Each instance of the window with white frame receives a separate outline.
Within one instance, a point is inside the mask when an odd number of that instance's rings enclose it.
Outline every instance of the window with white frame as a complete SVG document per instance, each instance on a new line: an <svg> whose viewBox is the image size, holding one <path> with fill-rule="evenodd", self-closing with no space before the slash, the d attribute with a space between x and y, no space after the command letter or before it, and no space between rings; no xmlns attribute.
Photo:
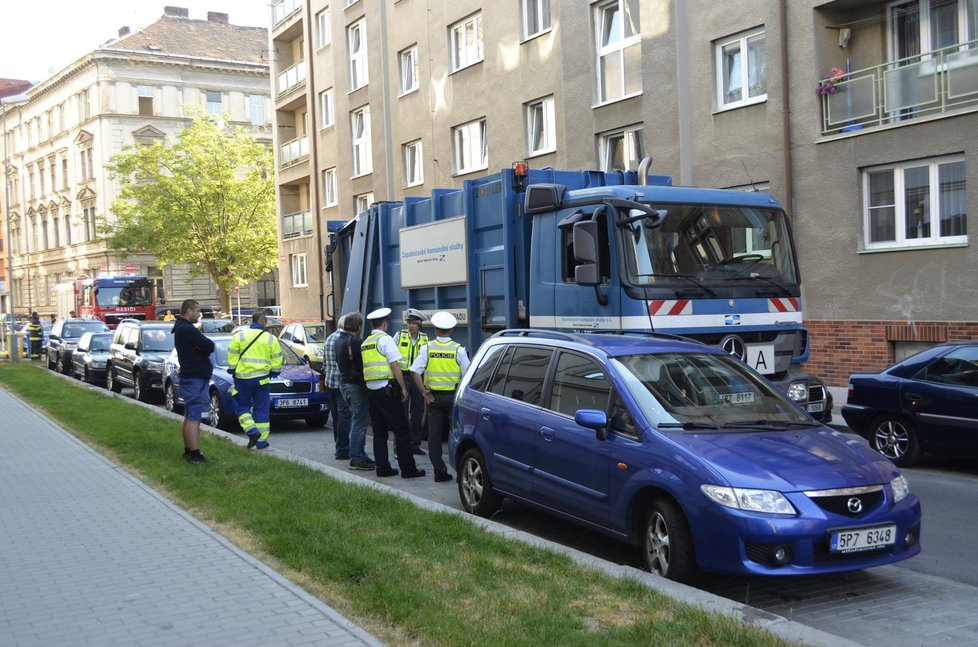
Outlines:
<svg viewBox="0 0 978 647"><path fill-rule="evenodd" d="M205 91L206 112L213 115L220 116L222 115L222 93L219 91Z"/></svg>
<svg viewBox="0 0 978 647"><path fill-rule="evenodd" d="M421 140L416 140L403 145L403 154L405 178L405 186L414 186L423 184L424 180L423 168L422 145Z"/></svg>
<svg viewBox="0 0 978 647"><path fill-rule="evenodd" d="M370 113L369 104L351 112L352 169L353 177L364 175L372 172L372 160L370 134Z"/></svg>
<svg viewBox="0 0 978 647"><path fill-rule="evenodd" d="M484 57L482 26L482 17L480 12L466 18L450 26L449 31L451 66L451 71L455 71L482 61Z"/></svg>
<svg viewBox="0 0 978 647"><path fill-rule="evenodd" d="M906 0L890 3L887 12L889 35L888 40L891 60L903 59L957 45L978 38L978 3L973 0Z"/></svg>
<svg viewBox="0 0 978 647"><path fill-rule="evenodd" d="M317 34L317 41L316 39L317 48L322 48L331 43L331 21L330 17L329 6L326 6L323 10L316 14Z"/></svg>
<svg viewBox="0 0 978 647"><path fill-rule="evenodd" d="M302 253L300 254L294 254L290 255L290 266L292 283L292 287L308 287L307 268L307 254Z"/></svg>
<svg viewBox="0 0 978 647"><path fill-rule="evenodd" d="M262 95L249 95L249 111L250 123L255 126L263 126L267 124L266 115L266 98Z"/></svg>
<svg viewBox="0 0 978 647"><path fill-rule="evenodd" d="M641 74L641 38L639 14L639 0L612 0L598 3L595 7L598 95L598 103L604 103L640 93L642 89Z"/></svg>
<svg viewBox="0 0 978 647"><path fill-rule="evenodd" d="M718 109L732 108L757 103L766 100L766 57L765 34L761 29L718 41L715 46L717 71Z"/></svg>
<svg viewBox="0 0 978 647"><path fill-rule="evenodd" d="M965 163L963 156L952 156L929 160L921 160L866 169L863 173L864 209L864 240L866 249L878 249L949 245L967 243L967 201Z"/></svg>
<svg viewBox="0 0 978 647"><path fill-rule="evenodd" d="M452 132L453 136L453 146L454 170L455 174L463 174L488 168L488 156L486 130L486 120L483 118L454 127Z"/></svg>
<svg viewBox="0 0 978 647"><path fill-rule="evenodd" d="M137 88L138 114L141 116L153 116L153 106L154 90L152 86L138 85Z"/></svg>
<svg viewBox="0 0 978 647"><path fill-rule="evenodd" d="M413 45L399 53L399 93L402 95L413 91L419 89L418 68L418 49L417 45Z"/></svg>
<svg viewBox="0 0 978 647"><path fill-rule="evenodd" d="M322 171L323 197L323 203L326 208L338 205L338 197L337 193L338 189L336 168L333 167Z"/></svg>
<svg viewBox="0 0 978 647"><path fill-rule="evenodd" d="M523 40L527 40L542 33L549 30L551 25L550 0L521 0L523 35Z"/></svg>
<svg viewBox="0 0 978 647"><path fill-rule="evenodd" d="M361 19L347 27L347 37L350 68L349 66L350 90L353 91L368 84L368 72L366 23L365 19Z"/></svg>
<svg viewBox="0 0 978 647"><path fill-rule="evenodd" d="M606 172L617 170L631 170L635 169L645 153L642 140L643 132L642 128L638 126L600 135L599 144L602 170Z"/></svg>
<svg viewBox="0 0 978 647"><path fill-rule="evenodd" d="M334 109L334 102L333 87L320 92L320 128L326 128L332 126L335 120Z"/></svg>
<svg viewBox="0 0 978 647"><path fill-rule="evenodd" d="M354 213L360 213L367 210L374 201L374 196L373 192L366 193L354 196Z"/></svg>
<svg viewBox="0 0 978 647"><path fill-rule="evenodd" d="M527 151L530 156L556 151L555 112L554 96L551 96L525 104L527 146Z"/></svg>

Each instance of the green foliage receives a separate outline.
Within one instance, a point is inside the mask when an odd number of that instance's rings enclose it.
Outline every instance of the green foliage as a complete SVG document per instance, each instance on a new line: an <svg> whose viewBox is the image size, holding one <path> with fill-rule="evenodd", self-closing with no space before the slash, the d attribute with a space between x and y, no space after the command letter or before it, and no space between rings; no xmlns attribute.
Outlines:
<svg viewBox="0 0 978 647"><path fill-rule="evenodd" d="M156 255L162 265L184 263L211 276L221 291L222 308L228 310L233 286L257 280L277 265L273 168L272 151L239 128L227 134L210 115L197 115L190 126L171 141L128 147L113 157L107 167L113 178L120 182L121 190L112 206L114 217L102 222L102 231L110 248L131 253L150 253Z"/></svg>

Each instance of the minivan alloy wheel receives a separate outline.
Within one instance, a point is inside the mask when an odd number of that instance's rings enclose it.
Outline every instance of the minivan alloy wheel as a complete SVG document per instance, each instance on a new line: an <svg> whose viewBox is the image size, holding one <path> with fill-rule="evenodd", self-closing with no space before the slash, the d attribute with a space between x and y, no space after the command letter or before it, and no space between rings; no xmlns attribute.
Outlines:
<svg viewBox="0 0 978 647"><path fill-rule="evenodd" d="M491 480L482 454L477 448L470 448L464 454L460 463L458 485L460 497L465 510L478 516L489 517L501 507L502 498L493 490Z"/></svg>

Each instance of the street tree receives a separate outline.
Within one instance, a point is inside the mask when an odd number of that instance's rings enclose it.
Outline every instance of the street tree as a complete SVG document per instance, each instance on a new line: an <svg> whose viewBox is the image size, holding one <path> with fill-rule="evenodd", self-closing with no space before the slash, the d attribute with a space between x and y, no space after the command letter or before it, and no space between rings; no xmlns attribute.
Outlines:
<svg viewBox="0 0 978 647"><path fill-rule="evenodd" d="M110 249L131 253L149 253L158 257L161 266L183 263L189 265L193 274L208 274L219 287L222 311L230 311L234 287L260 279L277 265L277 252L272 152L240 128L228 132L210 115L197 115L188 128L166 142L129 146L111 159L107 167L113 178L119 181L121 189L112 206L113 217L102 220L101 228Z"/></svg>

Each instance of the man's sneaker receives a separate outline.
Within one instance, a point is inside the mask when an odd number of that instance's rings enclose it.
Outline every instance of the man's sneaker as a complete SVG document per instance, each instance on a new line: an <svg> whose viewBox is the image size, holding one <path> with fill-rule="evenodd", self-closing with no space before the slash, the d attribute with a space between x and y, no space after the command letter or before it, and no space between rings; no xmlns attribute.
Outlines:
<svg viewBox="0 0 978 647"><path fill-rule="evenodd" d="M353 470L366 471L371 471L375 469L376 465L373 461L369 460L362 460L360 461L355 461L350 463L349 469Z"/></svg>
<svg viewBox="0 0 978 647"><path fill-rule="evenodd" d="M452 481L454 478L450 473L446 472L435 473L434 480L436 482L443 482Z"/></svg>
<svg viewBox="0 0 978 647"><path fill-rule="evenodd" d="M267 449L270 445L268 441L261 440L263 441L258 441L256 444L256 449L259 450Z"/></svg>
<svg viewBox="0 0 978 647"><path fill-rule="evenodd" d="M250 449L256 446L259 442L260 437L260 433L257 429L247 432L248 442L247 448Z"/></svg>
<svg viewBox="0 0 978 647"><path fill-rule="evenodd" d="M408 479L412 478L416 478L425 476L426 474L425 470L421 469L417 469L411 472L405 471L401 473L402 478Z"/></svg>
<svg viewBox="0 0 978 647"><path fill-rule="evenodd" d="M333 456L335 460L349 460L349 457L350 458L348 453L337 453Z"/></svg>
<svg viewBox="0 0 978 647"><path fill-rule="evenodd" d="M203 454L199 452L188 454L186 459L189 463L194 464L205 464L210 463Z"/></svg>
<svg viewBox="0 0 978 647"><path fill-rule="evenodd" d="M376 471L376 475L379 477L386 477L395 476L399 474L398 470L389 467L387 468L378 468Z"/></svg>

